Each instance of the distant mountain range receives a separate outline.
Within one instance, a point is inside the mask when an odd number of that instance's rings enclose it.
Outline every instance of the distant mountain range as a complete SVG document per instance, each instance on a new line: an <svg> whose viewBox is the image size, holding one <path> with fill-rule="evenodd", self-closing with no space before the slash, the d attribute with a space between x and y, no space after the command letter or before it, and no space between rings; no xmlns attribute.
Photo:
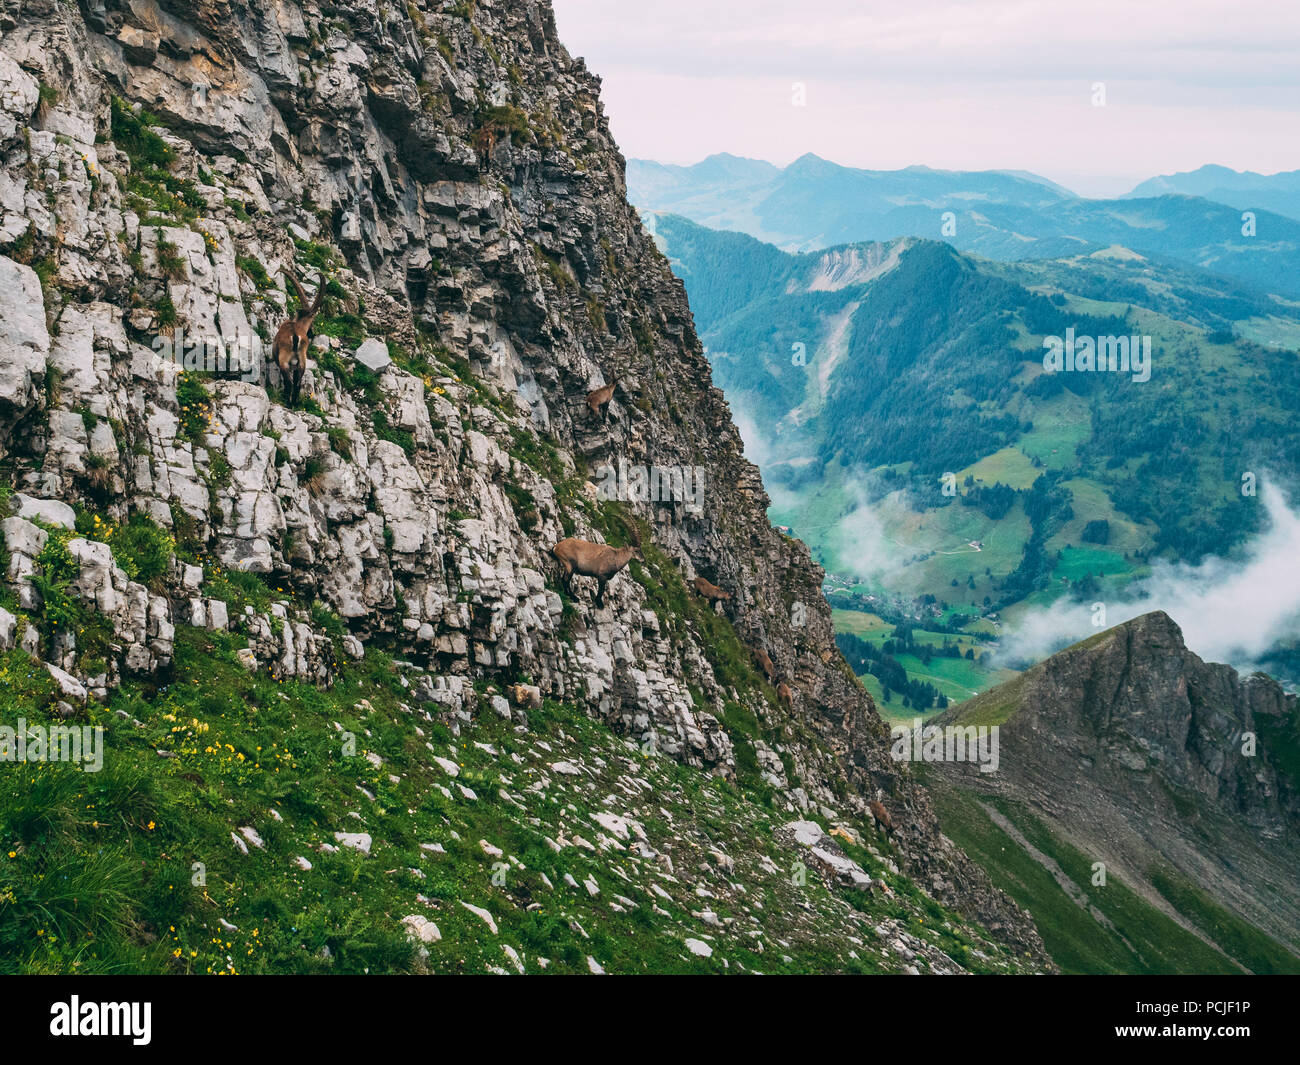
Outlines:
<svg viewBox="0 0 1300 1065"><path fill-rule="evenodd" d="M959 249L1000 261L1059 258L1118 246L1150 257L1211 270L1261 289L1300 299L1300 172L1266 176L1213 167L1147 181L1119 200L1090 200L1037 175L1011 171L945 171L916 166L892 172L843 167L808 153L783 169L766 162L719 154L687 168L631 159L627 165L629 197L642 210L677 213L711 228L742 232L788 251L809 251L852 242L887 240L907 236L946 240ZM1253 235L1246 233L1245 209L1255 212Z"/></svg>
<svg viewBox="0 0 1300 1065"><path fill-rule="evenodd" d="M1300 220L1300 170L1264 175L1249 171L1241 172L1217 165L1206 165L1196 170L1157 177L1141 183L1123 198L1141 198L1175 194L1199 197L1219 202L1243 210L1265 210Z"/></svg>

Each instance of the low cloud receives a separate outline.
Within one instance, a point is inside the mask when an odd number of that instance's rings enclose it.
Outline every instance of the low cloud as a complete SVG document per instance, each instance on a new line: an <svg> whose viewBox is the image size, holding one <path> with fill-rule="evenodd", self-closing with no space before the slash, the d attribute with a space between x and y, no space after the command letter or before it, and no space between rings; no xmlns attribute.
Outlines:
<svg viewBox="0 0 1300 1065"><path fill-rule="evenodd" d="M774 453L767 434L760 430L756 419L742 406L736 397L729 397L732 413L732 419L742 439L745 456L761 469L767 469L773 460Z"/></svg>
<svg viewBox="0 0 1300 1065"><path fill-rule="evenodd" d="M904 565L898 545L887 537L884 526L860 485L865 475L856 475L847 479L853 486L851 493L853 501L852 507L835 527L830 536L830 547L840 561L841 571L867 583L876 583L893 586L902 577Z"/></svg>
<svg viewBox="0 0 1300 1065"><path fill-rule="evenodd" d="M1263 482L1259 498L1267 513L1266 527L1235 560L1209 556L1197 565L1156 562L1150 576L1134 583L1120 601L1105 600L1105 627L1112 627L1137 616L1161 609L1181 627L1188 647L1204 659L1248 669L1280 641L1300 636L1300 515L1276 486ZM1027 614L1002 641L1000 657L1010 662L1036 662L1067 645L1095 634L1090 603L1064 602Z"/></svg>

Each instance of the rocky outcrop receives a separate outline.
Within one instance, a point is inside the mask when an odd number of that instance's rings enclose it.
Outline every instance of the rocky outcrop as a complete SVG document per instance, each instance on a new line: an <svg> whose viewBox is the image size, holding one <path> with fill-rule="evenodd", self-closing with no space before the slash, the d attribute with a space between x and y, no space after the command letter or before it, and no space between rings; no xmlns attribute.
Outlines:
<svg viewBox="0 0 1300 1065"><path fill-rule="evenodd" d="M1163 612L1149 613L1060 652L1013 681L949 711L938 724L999 722L999 768L987 774L972 763L940 763L943 776L962 787L1023 802L1077 849L1103 863L1160 908L1176 916L1152 884L1153 875L1172 867L1221 905L1294 946L1300 942L1295 870L1300 864L1300 782L1295 775L1297 700L1262 672L1243 677L1228 665L1206 663L1187 648L1177 625Z"/></svg>
<svg viewBox="0 0 1300 1065"><path fill-rule="evenodd" d="M309 603L342 620L354 656L376 640L429 667L429 699L454 707L465 684L489 676L580 704L641 741L724 776L751 758L789 810L860 816L878 787L891 795L904 852L944 901L1008 929L1037 953L1031 923L937 835L924 793L887 758L881 721L835 649L819 571L800 542L778 535L764 517L768 499L709 374L682 288L626 201L623 160L609 137L595 77L560 44L546 3L272 4L107 0L92 11L48 0L0 0L0 269L13 283L0 285L0 445L23 493L76 505L116 526L139 514L172 533L182 559L159 579L139 629L140 596L88 547L74 589L85 601L127 603L109 674L167 669L166 624L194 624L247 638L246 664L330 683L329 643ZM290 273L311 290L322 272L329 283L300 405L284 407L264 344L292 304ZM556 584L548 547L566 536L645 541L647 562L616 577L601 608L581 579L570 601ZM261 580L272 606L231 611L215 588L232 573ZM699 574L733 594L715 631L688 585ZM796 692L786 712L751 662L763 650ZM585 405L588 391L616 380L615 397L601 418ZM594 487L607 469L618 469L613 501ZM742 732L723 723L738 716L754 724ZM27 573L9 573L19 596Z"/></svg>

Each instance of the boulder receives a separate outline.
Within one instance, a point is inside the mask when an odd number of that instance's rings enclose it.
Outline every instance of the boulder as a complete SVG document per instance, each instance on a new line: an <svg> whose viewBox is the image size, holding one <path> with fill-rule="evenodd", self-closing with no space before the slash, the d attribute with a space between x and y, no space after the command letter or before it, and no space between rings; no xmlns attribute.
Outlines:
<svg viewBox="0 0 1300 1065"><path fill-rule="evenodd" d="M50 348L50 337L46 326L43 295L39 279L31 268L0 255L0 441L8 439L16 422L38 405L42 398L45 370Z"/></svg>
<svg viewBox="0 0 1300 1065"><path fill-rule="evenodd" d="M377 373L381 372L392 363L387 344L383 341L376 338L368 338L357 349L354 356L357 362L373 372Z"/></svg>

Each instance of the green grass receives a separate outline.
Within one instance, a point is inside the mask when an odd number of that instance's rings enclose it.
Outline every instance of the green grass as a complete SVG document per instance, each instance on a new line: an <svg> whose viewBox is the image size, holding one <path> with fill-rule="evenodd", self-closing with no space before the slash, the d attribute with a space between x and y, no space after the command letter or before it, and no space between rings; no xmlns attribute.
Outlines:
<svg viewBox="0 0 1300 1065"><path fill-rule="evenodd" d="M1155 870L1151 875L1153 886L1182 914L1187 917L1227 953L1256 974L1300 974L1300 958L1288 952L1270 937L1214 903L1183 877L1171 869Z"/></svg>
<svg viewBox="0 0 1300 1065"><path fill-rule="evenodd" d="M990 819L971 794L946 786L933 790L942 830L987 870L995 883L1031 912L1050 955L1065 973L1117 974L1230 973L1239 971L1231 962L1141 898L1110 871L1105 888L1091 885L1093 860L1055 837L1034 817L1017 805L1001 801L995 804L1034 846L1054 860L1114 927L1108 927L1074 902L1050 873Z"/></svg>
<svg viewBox="0 0 1300 1065"><path fill-rule="evenodd" d="M955 721L963 725L988 726L1005 724L1019 709L1025 682L1026 674L1020 674L1007 682L973 697L957 706L953 711Z"/></svg>
<svg viewBox="0 0 1300 1065"><path fill-rule="evenodd" d="M918 655L895 652L893 656L912 678L931 683L953 703L958 703L1014 677L1014 671L985 665L964 657L967 650L973 650L977 657L990 649L990 645L969 635L919 629L913 629L914 641L939 649L945 641L960 648L963 657L951 658L935 654L927 665ZM864 611L832 609L832 621L836 631L850 633L878 646L891 639L895 626L874 614ZM909 721L916 716L915 711L902 706L901 696L895 694L890 703L883 702L883 691L879 681L869 673L858 678L872 696L881 715L891 722ZM935 709L926 714L939 713Z"/></svg>
<svg viewBox="0 0 1300 1065"><path fill-rule="evenodd" d="M894 627L877 615L863 611L832 609L832 621L836 631L850 633L865 639L886 638Z"/></svg>
<svg viewBox="0 0 1300 1065"><path fill-rule="evenodd" d="M931 683L953 702L960 702L1014 675L1011 670L993 670L963 658L932 657L928 665L914 654L894 655L910 677Z"/></svg>
<svg viewBox="0 0 1300 1065"><path fill-rule="evenodd" d="M1079 580L1090 575L1099 577L1130 573L1134 568L1119 555L1108 549L1088 546L1064 549L1052 573L1053 579Z"/></svg>
<svg viewBox="0 0 1300 1065"><path fill-rule="evenodd" d="M899 965L867 947L850 955L844 927L870 942L874 921L890 916L980 972L1015 968L986 935L939 907L865 848L852 854L894 890L890 899L861 896L812 876L802 885L787 875L792 857L772 836L787 815L767 808L751 791L661 756L648 756L575 708L548 700L523 735L484 708L464 737L414 711L398 665L378 651L344 667L329 691L246 672L236 661L239 638L180 627L174 681L161 689L130 685L88 716L105 730L105 768L94 774L66 764L25 764L0 775L0 972L167 973L480 972L509 965L502 945L518 949L531 971L586 973L589 955L611 972L884 971ZM636 810L652 846L674 856L677 878L627 850L551 849L547 836L600 833L591 818L630 773L649 788ZM724 917L763 927L759 937L702 926L691 914L705 905L682 878L710 847L734 856L749 892L723 892L706 904ZM35 723L49 722L53 687L44 669L17 651L0 656L0 706ZM408 941L399 922L413 912L434 920L443 935L422 958ZM318 851L337 830L371 833L372 853ZM696 958L683 948L684 935L702 933L716 941L713 959ZM265 843L243 855L230 838L242 826L253 826ZM580 779L560 777L548 766L562 757L584 765ZM495 936L461 901L487 909L498 925ZM486 840L516 861L494 862L478 841ZM457 764L455 780L432 762L434 753ZM760 854L780 868L765 873Z"/></svg>
<svg viewBox="0 0 1300 1065"><path fill-rule="evenodd" d="M1028 455L1018 448L1009 446L956 473L959 486L963 483L968 475L986 484L1004 483L1018 490L1027 490L1042 472L1033 465Z"/></svg>

